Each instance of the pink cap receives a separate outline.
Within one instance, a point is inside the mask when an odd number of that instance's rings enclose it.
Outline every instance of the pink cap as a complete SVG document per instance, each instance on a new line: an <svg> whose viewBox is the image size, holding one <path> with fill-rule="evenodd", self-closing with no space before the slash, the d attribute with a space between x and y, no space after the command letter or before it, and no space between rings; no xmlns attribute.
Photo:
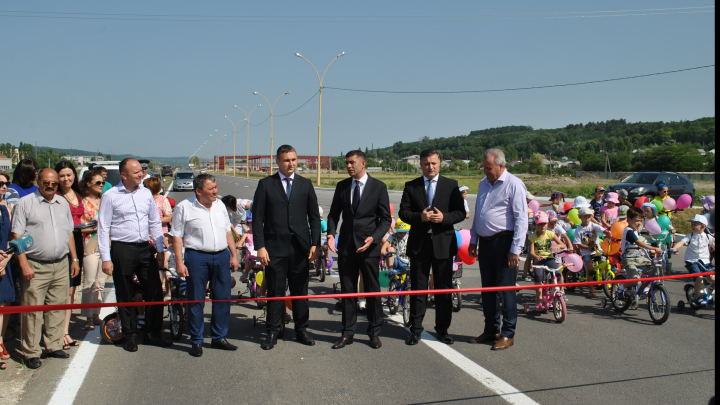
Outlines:
<svg viewBox="0 0 720 405"><path fill-rule="evenodd" d="M549 223L547 212L539 211L535 216L535 224Z"/></svg>
<svg viewBox="0 0 720 405"><path fill-rule="evenodd" d="M607 202L614 202L615 204L619 204L619 197L618 193L614 192L610 192L607 194L606 201Z"/></svg>

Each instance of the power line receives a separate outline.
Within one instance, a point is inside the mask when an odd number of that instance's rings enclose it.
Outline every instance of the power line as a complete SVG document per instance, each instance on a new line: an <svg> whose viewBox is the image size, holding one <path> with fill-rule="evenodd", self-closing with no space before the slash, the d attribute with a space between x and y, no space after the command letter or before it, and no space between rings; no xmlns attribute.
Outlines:
<svg viewBox="0 0 720 405"><path fill-rule="evenodd" d="M303 107L309 102L316 97L319 92L319 89L313 96L304 103L297 108L287 113L279 115L274 115L274 117L281 117L289 115L297 111ZM252 126L258 126L262 124L267 121L270 117L270 115L268 115L261 123L257 124L249 124Z"/></svg>
<svg viewBox="0 0 720 405"><path fill-rule="evenodd" d="M401 91L379 90L356 89L342 88L324 86L324 89L329 89L355 92L378 93L401 94L451 94L474 93L501 92L539 89L564 87L618 81L655 76L714 67L715 64L708 65L669 71L617 78L597 80L573 83L539 86L513 88L497 89L473 90L449 91Z"/></svg>

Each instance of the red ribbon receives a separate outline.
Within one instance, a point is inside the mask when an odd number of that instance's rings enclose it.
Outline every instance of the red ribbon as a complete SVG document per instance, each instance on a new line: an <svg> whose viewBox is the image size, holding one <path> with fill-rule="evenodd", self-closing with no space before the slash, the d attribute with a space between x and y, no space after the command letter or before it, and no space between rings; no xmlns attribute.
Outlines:
<svg viewBox="0 0 720 405"><path fill-rule="evenodd" d="M533 290L546 287L580 287L593 285L595 286L607 284L622 284L637 281L642 282L662 280L693 278L714 275L715 271L709 272L636 279L629 279L602 281L581 282L544 285L509 286L495 287L485 287L458 289L420 290L384 292L340 294L322 294L306 296L295 296L252 298L242 299L218 300L175 301L165 302L137 302L115 303L75 304L20 306L10 306L0 307L0 314L9 314L35 312L42 312L98 308L178 304L224 302L243 302L310 299L335 299L365 297L376 297L431 294L444 294L505 291L516 290Z"/></svg>

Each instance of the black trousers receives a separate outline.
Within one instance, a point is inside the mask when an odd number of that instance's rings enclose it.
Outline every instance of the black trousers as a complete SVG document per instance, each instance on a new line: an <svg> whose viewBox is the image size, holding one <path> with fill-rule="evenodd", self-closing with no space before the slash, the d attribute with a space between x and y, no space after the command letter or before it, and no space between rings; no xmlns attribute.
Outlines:
<svg viewBox="0 0 720 405"><path fill-rule="evenodd" d="M432 242L432 237L429 233L425 238L422 248L416 256L411 258L410 268L411 286L412 291L428 289L431 266L434 277L434 289L452 289L452 266L453 262L452 257L445 259L439 259L435 258ZM448 294L435 295L435 307L436 311L435 328L436 332L443 334L447 333L452 319L452 296ZM411 332L419 334L424 330L422 323L425 316L427 305L427 294L410 296L411 315L410 328Z"/></svg>
<svg viewBox="0 0 720 405"><path fill-rule="evenodd" d="M309 263L308 258L297 241L293 237L290 246L290 254L285 257L278 257L270 256L270 261L265 270L265 275L267 282L267 297L280 297L285 296L286 287L289 286L290 296L304 296L308 294L309 271ZM266 323L268 332L279 332L283 320L285 300L268 301ZM294 322L296 331L305 331L309 323L309 307L307 299L292 301Z"/></svg>
<svg viewBox="0 0 720 405"><path fill-rule="evenodd" d="M111 258L113 265L113 277L117 303L134 301L135 290L133 276L137 276L138 281L144 294L144 300L150 302L157 302L163 300L159 269L156 257L156 249L149 243L133 243L111 242ZM160 305L145 306L145 324L143 331L159 338L162 327L164 306ZM128 337L135 337L137 333L137 306L118 308L122 326L123 336Z"/></svg>
<svg viewBox="0 0 720 405"><path fill-rule="evenodd" d="M357 293L359 274L363 277L364 292L380 292L379 277L379 256L364 258L358 254L353 254L339 258L339 273L341 281L341 293ZM379 336L383 320L383 314L381 297L366 297L368 326L367 334L371 337ZM342 303L343 308L342 317L342 337L353 337L357 327L357 298L343 298Z"/></svg>
<svg viewBox="0 0 720 405"><path fill-rule="evenodd" d="M516 267L508 268L508 257L513 239L513 235L506 235L487 242L480 237L477 250L482 284L482 287L515 286ZM484 332L494 335L501 332L501 337L514 338L517 324L517 290L512 290L497 292L482 292L483 306L485 321Z"/></svg>

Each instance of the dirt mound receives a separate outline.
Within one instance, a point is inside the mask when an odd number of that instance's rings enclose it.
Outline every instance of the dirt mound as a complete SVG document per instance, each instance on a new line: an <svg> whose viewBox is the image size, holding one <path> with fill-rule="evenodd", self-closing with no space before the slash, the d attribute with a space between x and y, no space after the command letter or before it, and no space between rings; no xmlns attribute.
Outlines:
<svg viewBox="0 0 720 405"><path fill-rule="evenodd" d="M527 184L538 186L550 185L571 186L575 186L579 184L578 181L568 177L555 177L551 178L537 180L531 180L524 182Z"/></svg>
<svg viewBox="0 0 720 405"><path fill-rule="evenodd" d="M603 177L601 177L590 173L584 172L579 176L579 178L594 179L599 179Z"/></svg>

